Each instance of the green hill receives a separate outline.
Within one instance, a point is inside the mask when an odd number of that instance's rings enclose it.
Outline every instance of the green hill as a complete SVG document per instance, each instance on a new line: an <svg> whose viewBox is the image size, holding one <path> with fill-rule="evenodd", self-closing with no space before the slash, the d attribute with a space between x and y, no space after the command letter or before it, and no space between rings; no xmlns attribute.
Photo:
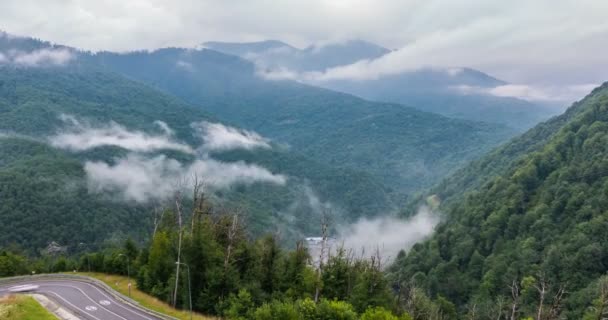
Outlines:
<svg viewBox="0 0 608 320"><path fill-rule="evenodd" d="M447 217L430 240L415 246L406 255L402 255L392 268L393 274L401 279L412 279L435 296L441 296L455 303L463 312L474 305L481 309L495 308L500 300L510 306L513 282L519 287L518 318L537 313L539 293L534 286L546 285L545 314L555 305L564 310L562 315L569 319L580 319L596 297L597 280L608 270L608 214L608 82L569 109L566 114L542 124L459 173L437 190L444 197L452 198L441 207ZM567 293L560 302L556 296L560 287L565 287Z"/></svg>
<svg viewBox="0 0 608 320"><path fill-rule="evenodd" d="M399 193L409 195L424 187L431 187L444 176L510 138L516 132L505 126L453 119L395 104L370 102L356 97L291 81L275 81L265 80L258 76L253 64L240 58L209 50L196 50L168 48L149 52L136 52L121 54L105 52L80 58L92 61L112 70L170 93L198 106L220 119L257 132L290 145L292 149L310 156L317 162L367 172L375 176Z"/></svg>
<svg viewBox="0 0 608 320"><path fill-rule="evenodd" d="M89 66L76 66L41 68L16 68L6 65L0 72L0 184L0 245L12 243L28 249L40 248L52 241L73 246L81 242L98 244L113 237L145 239L150 231L152 221L151 204L112 199L107 195L89 192L83 165L86 161L102 161L112 164L125 157L129 152L125 148L104 146L82 151L59 150L50 146L48 138L67 125L59 117L64 114L101 124L115 122L127 129L151 135L158 134L160 129L153 122L160 119L175 131L175 140L195 148L202 142L191 127L192 123L204 120L215 121L200 108L195 108L180 100L151 88L118 75ZM241 161L264 166L271 172L282 174L289 178L285 186L262 183L250 185L237 185L217 192L216 197L226 200L228 205L245 207L252 231L258 234L280 227L288 238L316 232L319 212L310 206L308 197L318 197L321 202L331 202L346 221L391 210L393 206L387 189L373 177L368 174L348 169L335 169L311 160L298 153L278 146L269 149L215 152L212 157L230 163ZM186 165L194 160L192 155L173 150L156 150L144 154L147 158L163 154Z"/></svg>

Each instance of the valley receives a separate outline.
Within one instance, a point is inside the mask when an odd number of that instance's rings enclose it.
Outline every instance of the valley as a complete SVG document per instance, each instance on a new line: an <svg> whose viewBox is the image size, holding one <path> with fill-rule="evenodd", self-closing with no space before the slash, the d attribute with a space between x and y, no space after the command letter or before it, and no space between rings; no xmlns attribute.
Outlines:
<svg viewBox="0 0 608 320"><path fill-rule="evenodd" d="M7 0L0 3L0 255L0 319L62 319L391 320L603 320L608 313L608 75L606 4L600 1L520 1L289 1L154 1L116 2Z"/></svg>

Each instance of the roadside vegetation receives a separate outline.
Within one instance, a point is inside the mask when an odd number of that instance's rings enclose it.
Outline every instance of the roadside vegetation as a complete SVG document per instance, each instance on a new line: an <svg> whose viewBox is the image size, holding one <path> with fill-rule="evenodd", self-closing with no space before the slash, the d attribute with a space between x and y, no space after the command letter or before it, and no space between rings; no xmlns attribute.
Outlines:
<svg viewBox="0 0 608 320"><path fill-rule="evenodd" d="M130 294L130 298L134 300L144 307L176 318L186 320L190 319L190 313L187 311L176 309L164 302L138 289L136 281L132 280L132 285ZM115 290L126 296L129 296L129 290L128 288L129 278L124 276L101 273L87 272L77 273L77 274L91 277L101 281L108 285ZM192 319L197 320L208 320L215 319L217 318L209 317L196 313L194 313Z"/></svg>
<svg viewBox="0 0 608 320"><path fill-rule="evenodd" d="M29 296L21 295L8 295L10 296L0 297L0 319L7 320L57 320L57 318L40 305L35 299Z"/></svg>

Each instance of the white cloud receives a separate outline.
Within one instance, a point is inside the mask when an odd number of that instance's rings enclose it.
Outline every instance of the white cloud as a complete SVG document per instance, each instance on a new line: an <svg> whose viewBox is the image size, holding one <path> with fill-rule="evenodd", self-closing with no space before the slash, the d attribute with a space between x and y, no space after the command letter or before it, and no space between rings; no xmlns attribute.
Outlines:
<svg viewBox="0 0 608 320"><path fill-rule="evenodd" d="M61 66L66 64L75 58L75 56L71 49L64 48L53 48L49 47L49 48L38 49L27 52L19 50L11 49L5 52L0 52L0 64L10 64L25 67L58 66Z"/></svg>
<svg viewBox="0 0 608 320"><path fill-rule="evenodd" d="M174 135L174 131L163 121L159 120L154 121L154 123L168 136L172 136Z"/></svg>
<svg viewBox="0 0 608 320"><path fill-rule="evenodd" d="M462 0L447 1L433 0L351 0L347 1L299 0L281 2L266 0L239 1L181 0L166 2L152 0L64 1L7 0L0 2L0 20L7 31L92 50L129 50L176 46L195 47L204 41L256 41L268 39L280 39L302 47L311 43L359 38L378 43L388 48L401 48L382 59L333 70L322 77L371 78L426 65L451 66L466 66L482 70L513 83L555 83L563 81L574 83L599 83L608 72L607 40L608 24L606 17L608 2L595 0L540 0L536 1Z"/></svg>
<svg viewBox="0 0 608 320"><path fill-rule="evenodd" d="M41 49L28 52L23 52L19 53L12 57L12 62L17 65L32 67L40 66L53 65L64 65L74 58L74 54L71 50L64 48L57 49L49 48L45 48Z"/></svg>
<svg viewBox="0 0 608 320"><path fill-rule="evenodd" d="M81 151L103 146L114 146L138 152L146 152L164 149L168 149L175 150L187 153L193 153L192 148L185 144L174 141L170 134L166 132L161 135L155 135L149 134L139 131L131 131L119 124L112 121L108 124L95 126L85 121L79 120L72 116L66 115L59 116L67 125L67 127L55 135L50 137L49 141L54 147L78 151ZM161 122L155 122L158 125L163 129ZM163 123L166 127L170 132L170 128Z"/></svg>
<svg viewBox="0 0 608 320"><path fill-rule="evenodd" d="M343 227L338 230L338 234L337 241L343 243L345 248L358 252L362 250L371 255L377 248L381 252L383 259L391 260L395 258L398 252L403 249L407 250L417 243L429 237L434 231L436 225L440 222L440 215L434 212L429 208L423 205L416 214L408 219L399 219L392 217L382 217L371 219L364 218L353 224L347 227Z"/></svg>
<svg viewBox="0 0 608 320"><path fill-rule="evenodd" d="M176 66L180 68L184 69L188 71L194 71L194 69L193 65L189 62L181 60L179 60L176 62Z"/></svg>
<svg viewBox="0 0 608 320"><path fill-rule="evenodd" d="M195 175L202 178L206 186L213 188L226 188L236 184L251 184L257 182L263 182L284 185L287 179L285 176L272 173L265 168L241 162L226 163L207 158L199 159L186 166L175 160L162 155L150 159L139 155L131 154L125 158L116 160L115 165L110 165L104 162L86 162L85 167L90 192L120 192L125 199L143 203L153 199L165 199L171 196L178 186L178 182L185 178L189 178Z"/></svg>
<svg viewBox="0 0 608 320"><path fill-rule="evenodd" d="M267 139L252 131L243 130L227 126L218 123L202 122L192 124L192 126L201 136L204 142L203 149L209 151L218 151L234 149L246 149L248 150L256 148L270 148L270 141Z"/></svg>
<svg viewBox="0 0 608 320"><path fill-rule="evenodd" d="M507 84L494 87L483 87L464 85L454 86L453 89L463 94L483 94L501 97L510 97L522 99L530 101L547 102L565 102L569 103L574 101L579 100L599 85L595 84L586 84L555 86L537 86L518 84Z"/></svg>
<svg viewBox="0 0 608 320"><path fill-rule="evenodd" d="M5 52L0 52L0 64L11 64L24 67L58 66L66 65L70 61L76 57L72 51L72 50L64 48L45 48L36 50L26 52L12 49Z"/></svg>

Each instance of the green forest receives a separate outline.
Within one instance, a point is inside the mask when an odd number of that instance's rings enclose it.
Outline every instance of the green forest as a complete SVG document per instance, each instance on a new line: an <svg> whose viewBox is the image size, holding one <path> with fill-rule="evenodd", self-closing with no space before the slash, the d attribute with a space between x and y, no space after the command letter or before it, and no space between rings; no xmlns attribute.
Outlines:
<svg viewBox="0 0 608 320"><path fill-rule="evenodd" d="M605 319L608 309L608 83L604 83L560 115L539 124L520 135L504 125L454 119L395 104L371 101L291 81L270 81L257 77L255 66L248 61L209 50L167 49L127 53L74 51L74 61L68 65L33 68L0 65L0 277L39 273L87 271L131 276L141 290L176 307L228 319L283 320L512 320ZM92 186L85 166L94 160L110 167L132 154L142 158L165 157L181 168L202 159L233 165L259 166L271 175L284 175L283 184L257 180L214 189L193 178L159 199L139 201L122 197L121 191L100 192ZM410 219L428 203L442 218L431 235L400 251L396 257L384 257L379 246L375 252L361 252L347 247L336 238L333 247L326 247L329 238L339 237L343 227L380 217ZM95 127L111 124L146 137L164 137L190 151L161 148L143 152L111 144L77 150L55 146L51 138L66 129L66 115ZM203 136L194 127L205 120L263 139L265 147L206 150ZM51 44L31 39L0 37L0 50L45 48ZM302 238L323 235L321 253L309 248ZM175 63L182 59L198 72L180 70ZM176 183L167 178L153 187Z"/></svg>
<svg viewBox="0 0 608 320"><path fill-rule="evenodd" d="M191 290L192 308L209 315L217 315L230 319L283 319L304 320L329 319L393 320L426 319L428 315L455 314L454 305L445 300L433 301L417 288L416 297L405 303L399 303L384 272L385 262L379 253L363 258L342 247L326 252L320 264L314 267L314 259L301 241L291 250L286 250L280 238L275 234L252 239L247 229L247 223L242 214L215 207L205 196L203 189L194 189L194 201L189 208L176 194L176 206L161 213L148 243L141 247L130 239L96 252L84 245L71 254L59 253L45 253L39 258L29 258L10 250L0 250L0 277L32 273L82 271L92 271L126 275L130 274L136 280L138 288L160 299L188 310ZM180 261L181 271L176 272L176 261Z"/></svg>
<svg viewBox="0 0 608 320"><path fill-rule="evenodd" d="M604 275L608 262L607 249L608 170L608 85L604 84L553 123L568 119L545 140L539 140L534 151L520 155L514 152L511 157L512 165L492 166L498 172L505 170L478 188L453 197L442 209L449 215L448 221L440 225L432 239L414 246L411 251L401 256L391 268L392 275L401 279L409 279L427 290L431 296L444 297L458 306L461 311L476 309L477 314L497 314L502 311L506 317L515 312L515 318L543 313L542 319L557 319L562 316L578 320L588 314L603 315L605 307L589 309L590 303L605 285ZM517 149L518 140L504 150L525 150L528 137L524 135ZM443 190L467 190L465 185L449 185ZM449 183L471 181L460 178ZM602 305L606 302L600 299L593 303ZM535 131L546 129L548 124L544 124ZM541 291L543 302L539 303Z"/></svg>
<svg viewBox="0 0 608 320"><path fill-rule="evenodd" d="M46 139L66 126L60 119L60 115L65 114L102 123L116 122L130 129L150 133L159 132L153 121L163 119L174 131L177 139L195 148L201 142L191 129L191 123L204 120L217 121L199 109L171 96L113 73L90 66L76 66L72 68L30 69L0 68L0 154L0 245L18 245L32 253L54 241L71 247L83 242L101 245L106 241L124 238L127 233L139 241L144 240L152 222L152 204L115 201L108 196L89 193L83 166L84 161L110 161L125 155L128 151L118 147L99 147L89 150L75 152L53 148ZM317 162L303 154L275 145L272 149L223 151L214 153L212 157L229 163L240 161L259 164L290 177L286 187L263 184L236 186L216 194L217 200L230 206L246 208L252 224L249 229L258 235L278 225L282 226L284 232L294 239L316 230L311 218L304 215L294 221L286 221L281 214L302 198L304 188L310 188L319 194L320 201L329 201L344 209L343 220L353 221L360 217L388 211L394 207L394 194L375 177L367 173L348 168L336 168ZM162 149L160 153L187 163L193 161L192 155ZM42 233L33 227L40 223L47 226ZM296 212L311 211L305 207L295 207ZM84 230L75 234L66 230Z"/></svg>

